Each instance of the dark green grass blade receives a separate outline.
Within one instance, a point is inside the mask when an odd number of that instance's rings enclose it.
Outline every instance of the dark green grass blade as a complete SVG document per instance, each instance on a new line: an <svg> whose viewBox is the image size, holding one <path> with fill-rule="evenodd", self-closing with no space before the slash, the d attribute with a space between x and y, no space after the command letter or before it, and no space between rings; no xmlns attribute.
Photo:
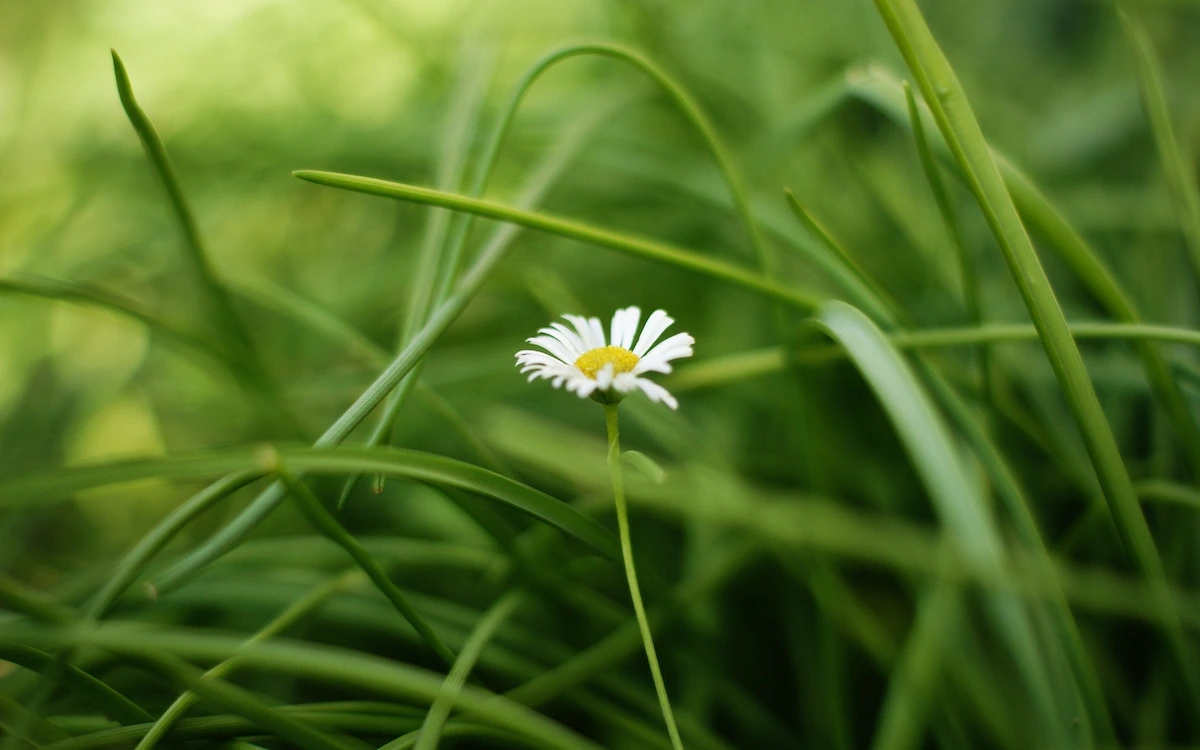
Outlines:
<svg viewBox="0 0 1200 750"><path fill-rule="evenodd" d="M699 273L727 283L746 288L803 310L811 310L820 300L819 296L790 286L786 286L738 266L663 243L537 212L527 211L491 201L481 200L422 187L367 177L309 170L298 170L292 174L302 180L350 191L444 207L510 223L630 254L645 259Z"/></svg>
<svg viewBox="0 0 1200 750"><path fill-rule="evenodd" d="M883 333L863 314L847 304L834 301L821 306L814 321L847 349L849 356L871 386L889 416L932 499L946 529L963 560L976 569L991 571L1003 578L1009 574L1002 540L983 499L969 482L957 456L952 436L901 355L891 347ZM1056 704L1043 654L1038 646L1023 608L1017 599L1000 595L991 597L991 612L1011 654L1019 666L1031 699L1039 711L1041 730L1053 732L1066 709ZM912 728L898 722L885 725L912 737ZM933 608L944 616L952 616L955 606ZM929 628L940 629L940 621L930 621ZM882 737L881 744L892 747L892 740ZM902 704L914 701L908 697L901 700Z"/></svg>
<svg viewBox="0 0 1200 750"><path fill-rule="evenodd" d="M620 560L620 554L615 538L602 526L565 503L519 482L470 464L437 455L396 448L381 447L372 449L348 447L332 449L280 449L279 456L297 472L328 474L384 474L467 491L499 501L549 524L578 539L612 560ZM86 488L129 482L152 477L176 481L195 480L222 474L269 474L272 467L263 463L263 454L242 449L207 453L185 457L154 460L122 462L56 470L51 472L0 480L0 507L56 500Z"/></svg>
<svg viewBox="0 0 1200 750"><path fill-rule="evenodd" d="M133 724L151 721L152 715L109 685L90 674L72 665L59 665L53 656L28 646L13 645L0 647L0 658L46 675L52 670L61 669L57 677L66 689L87 697L91 703L122 724Z"/></svg>
<svg viewBox="0 0 1200 750"><path fill-rule="evenodd" d="M1162 167L1181 226L1195 273L1200 279L1200 190L1197 186L1191 159L1186 158L1171 122L1170 112L1166 98L1161 68L1145 28L1136 15L1119 10L1120 19L1134 52L1135 64L1143 106L1157 146Z"/></svg>
<svg viewBox="0 0 1200 750"><path fill-rule="evenodd" d="M1046 240L1048 248L1056 252L1080 279L1099 303L1118 321L1133 324L1142 323L1142 317L1133 300L1095 251L1065 217L1045 196L1030 178L1002 154L992 149L990 153L1021 216L1033 231ZM1193 476L1200 476L1200 423L1196 414L1188 405L1163 356L1154 345L1143 343L1136 346L1144 370L1180 441ZM901 82L880 68L851 73L851 89L858 98L875 107L901 125L910 126ZM942 137L930 142L950 158L949 147ZM958 177L967 181L961 163L950 157Z"/></svg>
<svg viewBox="0 0 1200 750"><path fill-rule="evenodd" d="M284 484L303 514L316 529L344 549L378 589L414 629L425 644L451 669L457 658L433 629L413 607L378 562L353 535L349 533L321 503L312 492L288 467L277 451L268 448L261 459L274 466L272 471Z"/></svg>
<svg viewBox="0 0 1200 750"><path fill-rule="evenodd" d="M221 660L236 655L246 667L280 671L384 695L430 702L440 694L444 676L371 655L321 645L283 640L247 645L242 640L198 631L146 631L127 627L31 628L14 625L0 626L0 643L26 642L49 647L92 645L136 658L153 658L160 653L183 659ZM527 737L539 746L569 750L601 750L599 746L543 716L508 700L470 686L464 686L454 698L455 707L465 713ZM186 672L176 661L166 665L168 674L182 678L189 687L206 697L227 697L211 695L191 671Z"/></svg>
<svg viewBox="0 0 1200 750"><path fill-rule="evenodd" d="M210 314L217 323L212 330L224 337L231 356L245 363L242 373L247 375L247 384L257 392L278 423L287 427L293 435L297 430L294 420L281 402L246 324L236 310L230 296L213 268L196 223L161 139L149 118L136 101L128 74L121 58L112 50L112 58L119 97L125 112L166 192L174 215L182 230L187 250L186 256L197 280L204 293L207 306L206 317Z"/></svg>
<svg viewBox="0 0 1200 750"><path fill-rule="evenodd" d="M930 107L940 129L996 237L1034 323L1072 413L1077 421L1122 542L1156 593L1156 601L1169 614L1175 608L1167 592L1163 563L1137 499L1114 437L1052 289L962 89L913 0L876 0L877 6ZM1168 638L1184 677L1194 710L1200 711L1200 676L1193 660L1193 653L1175 616L1167 627Z"/></svg>

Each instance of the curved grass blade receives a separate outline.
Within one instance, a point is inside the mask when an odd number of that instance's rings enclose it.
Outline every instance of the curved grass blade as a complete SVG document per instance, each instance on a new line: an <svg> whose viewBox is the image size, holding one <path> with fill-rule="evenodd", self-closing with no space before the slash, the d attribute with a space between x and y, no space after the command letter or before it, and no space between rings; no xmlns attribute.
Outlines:
<svg viewBox="0 0 1200 750"><path fill-rule="evenodd" d="M443 675L355 651L314 644L276 640L246 645L242 640L201 631L148 631L119 626L64 628L31 628L6 623L0 626L0 642L60 647L90 645L142 659L170 653L174 659L223 660L235 655L246 666L298 675L386 695L433 702L441 691ZM599 746L546 717L506 699L466 684L453 700L456 708L496 727L514 732L544 747L566 750L601 750ZM198 669L186 670L175 661L164 665L164 671L187 682L189 687L206 697L218 697L198 677Z"/></svg>
<svg viewBox="0 0 1200 750"><path fill-rule="evenodd" d="M843 348L831 346L811 346L791 352L781 347L772 347L710 358L680 370L672 379L672 390L687 390L714 386L785 370L789 357L802 363L812 364L844 358ZM891 345L904 350L918 350L1039 340L1037 329L1031 325L993 323L977 327L901 330L886 333ZM1200 331L1166 326L1097 322L1068 324L1072 336L1078 340L1126 340L1136 344L1151 341L1183 344L1200 347Z"/></svg>
<svg viewBox="0 0 1200 750"><path fill-rule="evenodd" d="M384 447L368 448L344 447L319 449L279 449L278 454L287 465L297 472L329 474L384 474L467 491L501 502L553 526L583 542L611 560L620 561L620 552L615 539L605 528L569 505L524 484L474 465L441 456L411 450ZM263 462L263 452L242 449L210 452L198 455L163 459L118 462L62 469L25 476L0 479L0 507L31 503L47 497L62 497L86 488L124 483L154 477L172 480L197 480L223 473L248 479L268 475L274 466ZM151 546L166 542L157 536Z"/></svg>
<svg viewBox="0 0 1200 750"><path fill-rule="evenodd" d="M455 291L441 303L414 338L346 412L316 440L316 447L327 447L339 444L360 424L413 369L433 344L466 307L497 265L508 253L511 240L518 230L514 225L507 225L498 229L460 280ZM275 484L259 495L236 519L166 572L157 584L164 590L174 587L232 548L283 500L282 485ZM585 118L581 127L568 133L550 153L530 181L529 193L535 195L551 183L590 131L589 119Z"/></svg>
<svg viewBox="0 0 1200 750"><path fill-rule="evenodd" d="M498 600L484 615L463 646L437 697L432 703L418 734L417 750L436 750L455 697L462 689L480 654L497 630L514 612L521 603L522 595L521 591L513 591ZM387 750L406 739L402 737L380 749Z"/></svg>
<svg viewBox="0 0 1200 750"><path fill-rule="evenodd" d="M1156 602L1168 616L1167 636L1183 676L1193 708L1200 711L1200 673L1195 666L1193 650L1184 637L1166 583L1166 573L1155 542L1132 487L1132 483L1114 437L1052 289L962 89L913 0L876 0L876 4L932 111L939 128L1000 245L1074 417L1077 422L1119 534L1127 550L1155 592Z"/></svg>
<svg viewBox="0 0 1200 750"><path fill-rule="evenodd" d="M106 683L89 673L69 664L58 665L56 658L42 651L23 645L0 646L0 659L46 675L52 670L61 670L57 677L64 687L84 696L108 715L123 724L135 724L149 721L153 718L148 712Z"/></svg>
<svg viewBox="0 0 1200 750"><path fill-rule="evenodd" d="M769 273L772 266L767 248L749 205L744 187L723 144L701 108L681 85L656 64L633 50L619 45L601 42L570 45L548 53L533 64L514 88L503 110L503 117L486 149L470 192L471 197L480 198L489 180L500 148L521 101L537 79L555 65L573 57L592 55L614 59L629 64L649 77L665 94L701 137L721 172L751 246L764 273ZM469 230L470 221L464 223L464 230Z"/></svg>
<svg viewBox="0 0 1200 750"><path fill-rule="evenodd" d="M252 643L267 640L290 628L362 574L357 571L353 571L321 585L288 607L269 623L253 635L247 642ZM153 724L140 739L135 750L152 750L161 738L177 725L179 719L200 699L196 693L188 691L180 695ZM223 661L204 673L201 679L220 679L238 667L236 656Z"/></svg>
<svg viewBox="0 0 1200 750"><path fill-rule="evenodd" d="M259 457L283 483L296 502L301 512L318 531L343 548L385 597L414 629L425 644L449 667L454 667L456 657L429 625L412 606L375 558L343 527L312 493L292 472L274 448L266 448Z"/></svg>
<svg viewBox="0 0 1200 750"><path fill-rule="evenodd" d="M764 295L805 311L813 309L821 299L817 295L781 284L738 266L663 243L537 212L526 211L495 202L471 198L422 187L373 178L311 170L298 170L293 173L297 178L318 184L356 192L448 208L506 222L626 253L666 265L693 271Z"/></svg>
<svg viewBox="0 0 1200 750"><path fill-rule="evenodd" d="M237 362L229 359L226 354L206 339L178 329L158 319L135 303L115 293L93 285L77 282L71 282L26 275L16 278L0 278L0 294L15 294L100 308L138 322L153 334L184 349L200 353L228 368L238 366Z"/></svg>
<svg viewBox="0 0 1200 750"><path fill-rule="evenodd" d="M1193 171L1189 166L1192 162L1184 156L1172 124L1164 90L1161 69L1144 26L1136 16L1117 8L1121 23L1133 49L1141 99L1159 154L1163 170L1179 220L1195 273L1200 277L1200 194Z"/></svg>
<svg viewBox="0 0 1200 750"><path fill-rule="evenodd" d="M223 681L205 678L201 670L181 658L155 650L150 650L140 646L128 649L117 647L110 649L115 653L122 654L177 683L200 696L254 722L257 727L268 730L295 747L310 750L361 750L359 743L346 741L315 728L307 722L270 706L247 690Z"/></svg>
<svg viewBox="0 0 1200 750"><path fill-rule="evenodd" d="M1008 566L1001 538L980 495L970 484L956 454L951 435L909 367L879 329L865 315L847 304L834 301L822 305L813 321L845 347L852 361L869 383L889 417L925 485L960 558L970 567L1007 577ZM1071 709L1057 706L1045 663L1024 610L1017 599L997 594L989 598L991 614L1022 674L1026 686L1039 713L1042 729L1053 734L1062 716ZM949 617L957 608L939 607L935 609ZM903 683L899 695L911 694L913 686ZM880 742L889 747L892 741L883 737Z"/></svg>
<svg viewBox="0 0 1200 750"><path fill-rule="evenodd" d="M1133 324L1142 323L1142 317L1133 301L1098 255L1061 212L1054 207L1029 177L1002 154L991 148L990 153L1021 216L1033 231L1047 240L1049 248L1055 251L1080 279L1100 304L1118 321ZM1138 344L1137 350L1148 379L1181 443L1193 476L1200 477L1200 423L1184 397L1165 360L1157 348L1149 344ZM901 82L879 67L852 73L850 89L860 99L905 126L910 125ZM936 138L930 143L949 157L949 148L943 138ZM967 180L960 163L950 157L960 179ZM928 110L919 106L922 116L928 116Z"/></svg>
<svg viewBox="0 0 1200 750"><path fill-rule="evenodd" d="M120 101L167 195L174 215L182 230L188 251L187 257L197 278L205 292L210 310L221 323L218 329L230 334L236 342L235 350L246 356L252 355L254 348L250 336L224 288L218 279L201 239L199 231L163 144L149 118L136 101L128 74L123 62L116 51L111 50L114 72Z"/></svg>

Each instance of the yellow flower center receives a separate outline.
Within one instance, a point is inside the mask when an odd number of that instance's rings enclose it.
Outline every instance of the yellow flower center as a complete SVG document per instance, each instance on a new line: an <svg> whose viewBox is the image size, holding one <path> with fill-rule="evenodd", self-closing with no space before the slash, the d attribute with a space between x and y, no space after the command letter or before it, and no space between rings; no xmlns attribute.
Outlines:
<svg viewBox="0 0 1200 750"><path fill-rule="evenodd" d="M639 361L638 355L622 347L612 345L590 350L581 355L575 362L575 366L589 378L595 380L598 372L607 364L612 364L614 375L632 371Z"/></svg>

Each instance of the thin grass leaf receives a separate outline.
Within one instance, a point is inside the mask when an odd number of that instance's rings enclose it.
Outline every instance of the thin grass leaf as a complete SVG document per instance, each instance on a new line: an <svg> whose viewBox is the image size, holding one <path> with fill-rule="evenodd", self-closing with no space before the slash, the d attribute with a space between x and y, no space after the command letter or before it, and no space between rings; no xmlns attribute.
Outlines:
<svg viewBox="0 0 1200 750"><path fill-rule="evenodd" d="M149 118L136 101L128 74L123 62L116 51L111 51L119 97L126 114L167 194L174 215L183 233L187 250L186 256L198 282L204 292L208 311L219 323L213 330L228 336L227 342L232 355L245 362L253 384L272 406L277 415L288 419L287 413L279 402L273 399L274 390L253 339L214 270L194 219L162 142Z"/></svg>
<svg viewBox="0 0 1200 750"><path fill-rule="evenodd" d="M292 472L285 461L273 447L264 450L259 459L281 480L297 504L301 512L316 529L344 549L347 553L385 597L414 629L423 642L449 667L453 667L456 657L424 619L410 604L382 567L358 541L351 535Z"/></svg>
<svg viewBox="0 0 1200 750"><path fill-rule="evenodd" d="M812 310L820 300L818 296L789 286L785 286L747 270L720 260L658 242L536 212L527 211L489 201L475 199L431 189L373 178L310 170L298 170L293 173L299 179L344 190L444 207L502 221L622 252L663 264L699 273L733 285L742 287L803 310Z"/></svg>
<svg viewBox="0 0 1200 750"><path fill-rule="evenodd" d="M497 628L512 615L522 601L522 591L513 591L498 600L483 616L461 650L437 697L432 703L419 732L419 738L416 745L417 750L436 750L456 696L462 689L481 652L492 638ZM381 750L389 750L405 739L400 738L394 742L384 746Z"/></svg>
<svg viewBox="0 0 1200 750"><path fill-rule="evenodd" d="M1072 413L1077 422L1126 550L1147 578L1159 604L1168 615L1167 636L1184 677L1193 707L1200 711L1200 673L1177 619L1172 623L1173 604L1167 594L1165 571L1155 542L1134 493L1130 479L1114 437L1052 289L954 72L933 38L913 0L876 0L876 5L931 108L938 125L996 237L1034 323Z"/></svg>
<svg viewBox="0 0 1200 750"><path fill-rule="evenodd" d="M1093 249L1060 211L1055 208L1028 176L1001 153L988 149L1021 216L1033 231L1047 240L1048 248L1056 252L1080 279L1100 304L1118 321L1133 324L1142 323L1142 317L1133 300ZM1193 476L1200 476L1200 422L1182 394L1170 368L1156 347L1139 343L1138 354L1149 380L1181 443ZM864 71L855 71L849 77L852 90L858 98L875 107L899 124L907 126L911 122L905 106L902 83L884 70L874 67ZM943 137L932 142L950 161L960 179L966 180L960 163L953 158ZM925 108L920 107L922 117L934 118Z"/></svg>
<svg viewBox="0 0 1200 750"><path fill-rule="evenodd" d="M1009 573L1002 541L982 499L970 484L956 454L951 435L900 354L889 345L885 336L860 312L843 302L828 302L820 308L814 322L847 349L849 356L876 393L914 464L961 558L974 569L992 571L1004 579ZM1041 731L1052 732L1065 709L1056 701L1044 663L1045 655L1041 653L1023 609L1015 599L994 595L990 600L991 613L1021 671L1026 686L1038 711Z"/></svg>
<svg viewBox="0 0 1200 750"><path fill-rule="evenodd" d="M161 653L174 657L157 665L167 674L204 696L247 710L249 703L242 700L244 691L216 690L199 678L199 670L185 668L180 659L223 660L236 654L245 666L316 678L387 696L431 702L439 695L444 676L386 659L341 648L279 640L247 645L239 639L199 631L171 630L147 632L122 626L32 629L8 624L0 627L0 642L35 644L50 647L90 645L142 659L162 659ZM453 700L456 708L496 727L512 731L546 747L567 750L600 750L599 746L535 712L503 698L466 685Z"/></svg>
<svg viewBox="0 0 1200 750"><path fill-rule="evenodd" d="M361 575L357 571L332 579L295 602L247 640L248 643L260 642L276 636L293 626L323 604L331 597ZM152 750L164 736L176 726L181 718L200 699L197 694L189 691L181 694L153 724L139 740L135 750ZM221 679L237 668L238 663L235 657L223 661L205 672L201 679Z"/></svg>
<svg viewBox="0 0 1200 750"><path fill-rule="evenodd" d="M1162 71L1145 28L1137 15L1118 8L1118 16L1134 53L1135 65L1142 102L1158 151L1163 171L1182 230L1195 273L1200 279L1200 190L1197 186L1191 159L1185 157L1171 121L1170 112L1164 88Z"/></svg>
<svg viewBox="0 0 1200 750"><path fill-rule="evenodd" d="M105 713L123 724L136 724L151 720L151 714L105 682L73 665L62 665L62 670L58 677L65 688L83 697ZM55 657L28 646L14 645L0 647L0 659L43 674L59 668Z"/></svg>
<svg viewBox="0 0 1200 750"><path fill-rule="evenodd" d="M459 489L496 500L543 521L576 538L614 561L621 559L615 538L602 526L565 503L528 486L473 465L445 457L406 449L345 447L320 449L279 449L278 456L296 472L328 474L386 474ZM235 449L174 458L118 462L62 469L19 477L0 478L0 508L60 499L80 490L153 478L178 481L203 479L221 473L242 478L242 483L271 473L272 466L263 463L262 452ZM153 545L143 540L145 547L160 548L167 540L156 536ZM142 564L149 556L143 553L136 557ZM229 479L217 484L228 490ZM213 503L218 493L207 491Z"/></svg>

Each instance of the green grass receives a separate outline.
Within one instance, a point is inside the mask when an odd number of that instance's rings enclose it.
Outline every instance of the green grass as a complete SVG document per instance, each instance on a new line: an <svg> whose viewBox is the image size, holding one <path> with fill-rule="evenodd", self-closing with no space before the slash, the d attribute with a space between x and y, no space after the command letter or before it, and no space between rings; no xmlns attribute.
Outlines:
<svg viewBox="0 0 1200 750"><path fill-rule="evenodd" d="M99 13L52 4L0 10L0 112L0 132L0 476L0 748L407 748L1168 748L1200 744L1197 577L1200 441L1198 122L1187 96L1200 22L1194 2L915 3L635 4L582 7L527 0L515 6L357 2L162 14L141 2ZM629 305L666 310L695 340L695 357L654 378L680 399L678 412L633 393L615 411L519 375L512 360L529 335L564 312L600 316Z"/></svg>

